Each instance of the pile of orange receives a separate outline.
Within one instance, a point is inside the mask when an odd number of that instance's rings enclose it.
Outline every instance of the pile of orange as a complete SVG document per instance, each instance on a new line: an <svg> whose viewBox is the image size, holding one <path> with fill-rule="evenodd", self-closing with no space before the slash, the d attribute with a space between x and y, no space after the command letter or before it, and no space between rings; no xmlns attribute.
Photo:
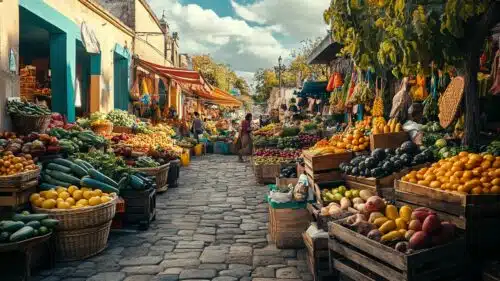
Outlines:
<svg viewBox="0 0 500 281"><path fill-rule="evenodd" d="M364 129L355 129L350 131L341 137L337 136L330 141L331 145L337 148L351 150L355 152L363 151L369 148L370 142L370 138L364 135Z"/></svg>
<svg viewBox="0 0 500 281"><path fill-rule="evenodd" d="M417 171L413 171L403 177L402 181L414 183L432 188L453 191L457 191L464 194L500 194L500 156L496 157L490 154L483 155L465 152L461 152L456 156L443 159L428 168L423 168Z"/></svg>
<svg viewBox="0 0 500 281"><path fill-rule="evenodd" d="M22 156L17 157L13 155L12 151L6 151L0 159L0 176L6 176L13 175L24 172L37 169L37 166L32 159L32 157L29 153Z"/></svg>
<svg viewBox="0 0 500 281"><path fill-rule="evenodd" d="M33 193L30 197L30 202L37 207L45 209L76 209L99 205L111 201L114 194L108 194L103 192L99 189L92 189L83 187L80 189L77 187L72 185L67 188L61 187L54 189L46 190L39 193Z"/></svg>

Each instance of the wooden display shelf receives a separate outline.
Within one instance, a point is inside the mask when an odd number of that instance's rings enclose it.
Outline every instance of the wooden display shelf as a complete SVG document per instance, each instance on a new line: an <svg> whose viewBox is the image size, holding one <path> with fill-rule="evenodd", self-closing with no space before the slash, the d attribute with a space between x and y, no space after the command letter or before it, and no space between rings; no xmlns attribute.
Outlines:
<svg viewBox="0 0 500 281"><path fill-rule="evenodd" d="M320 155L314 155L307 150L303 152L303 156L306 167L308 166L314 172L330 170L334 169L338 169L340 164L343 162L349 162L353 156L353 152L348 152L332 154Z"/></svg>
<svg viewBox="0 0 500 281"><path fill-rule="evenodd" d="M328 245L330 252L330 261L332 270L344 275L355 281L376 280L392 281L415 280L437 281L448 280L454 280L461 276L467 267L467 259L465 253L465 239L460 237L444 245L416 251L411 254L402 253L390 247L370 239L343 226L337 221L332 224L329 231L330 237Z"/></svg>
<svg viewBox="0 0 500 281"><path fill-rule="evenodd" d="M308 266L314 281L331 280L331 275L329 271L329 261L328 242L328 238L318 238L314 239L307 234L305 231L302 235L307 252L306 251Z"/></svg>
<svg viewBox="0 0 500 281"><path fill-rule="evenodd" d="M23 187L17 188L0 188L0 207L7 207L16 208L29 202L29 198L32 193L36 192L36 188L37 184L33 184L25 185Z"/></svg>
<svg viewBox="0 0 500 281"><path fill-rule="evenodd" d="M448 220L454 223L461 229L465 229L467 246L469 252L474 256L478 256L485 258L491 255L495 255L495 250L500 246L500 242L498 238L500 233L500 195L479 195L465 194L437 189L433 189L422 185L397 180L395 183L395 193L397 205L409 205L413 207L426 207L435 211L442 220Z"/></svg>
<svg viewBox="0 0 500 281"><path fill-rule="evenodd" d="M394 149L400 147L402 143L409 140L409 135L407 132L403 131L403 132L384 133L378 134L371 134L370 137L370 148L372 151L377 148L390 148Z"/></svg>

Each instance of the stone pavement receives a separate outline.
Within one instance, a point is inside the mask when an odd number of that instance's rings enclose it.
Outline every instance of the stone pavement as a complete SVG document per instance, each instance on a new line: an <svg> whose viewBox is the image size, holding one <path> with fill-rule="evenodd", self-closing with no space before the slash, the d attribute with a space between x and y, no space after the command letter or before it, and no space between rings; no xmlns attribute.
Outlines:
<svg viewBox="0 0 500 281"><path fill-rule="evenodd" d="M190 167L182 169L178 188L172 189L157 197L157 211L156 220L147 231L128 233L114 233L110 235L108 248L101 254L83 261L58 264L54 270L43 271L32 279L38 281L149 281L205 280L220 281L287 281L312 280L306 264L305 250L280 250L268 242L268 206L264 199L267 190L266 186L257 185L250 166L246 164L238 163L235 156L208 155L193 161Z"/></svg>

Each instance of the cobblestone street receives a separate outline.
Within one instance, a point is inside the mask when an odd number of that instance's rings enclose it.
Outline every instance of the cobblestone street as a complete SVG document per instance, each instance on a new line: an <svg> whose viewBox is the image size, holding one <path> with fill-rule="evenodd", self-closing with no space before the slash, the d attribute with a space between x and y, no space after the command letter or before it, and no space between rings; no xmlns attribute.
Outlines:
<svg viewBox="0 0 500 281"><path fill-rule="evenodd" d="M157 211L156 220L147 231L128 233L111 233L108 248L100 254L84 261L58 264L55 269L42 272L32 280L55 281L65 280L70 281L147 281L206 280L221 281L252 280L257 281L312 280L305 261L305 250L280 250L268 242L268 206L264 199L268 187L256 184L251 168L248 164L238 163L235 156L208 155L193 161L189 168L182 168L178 188L172 188L157 197Z"/></svg>

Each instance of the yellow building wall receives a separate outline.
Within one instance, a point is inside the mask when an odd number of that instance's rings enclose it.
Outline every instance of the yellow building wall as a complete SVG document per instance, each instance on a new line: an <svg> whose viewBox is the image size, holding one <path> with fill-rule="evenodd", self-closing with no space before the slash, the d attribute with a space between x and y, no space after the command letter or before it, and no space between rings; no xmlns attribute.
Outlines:
<svg viewBox="0 0 500 281"><path fill-rule="evenodd" d="M18 0L9 0L7 1L0 1L0 126L2 130L7 130L10 126L8 116L7 118L5 103L8 97L19 97L19 77L17 71L13 73L9 71L9 62L10 52L11 48L15 52L16 66L19 67L19 7Z"/></svg>
<svg viewBox="0 0 500 281"><path fill-rule="evenodd" d="M117 43L124 47L131 49L133 41L133 34L126 32L105 19L104 17L98 14L86 6L80 0L43 0L48 4L74 22L80 27L84 20L87 25L95 34L101 48L101 68L100 95L99 99L101 112L108 112L114 108L114 57L114 50ZM102 11L105 9L101 7Z"/></svg>
<svg viewBox="0 0 500 281"><path fill-rule="evenodd" d="M135 52L140 58L157 64L166 65L165 56L165 37L161 34L162 30L144 5L141 0L135 0L135 29L136 33ZM153 33L155 34L144 34L144 32Z"/></svg>

